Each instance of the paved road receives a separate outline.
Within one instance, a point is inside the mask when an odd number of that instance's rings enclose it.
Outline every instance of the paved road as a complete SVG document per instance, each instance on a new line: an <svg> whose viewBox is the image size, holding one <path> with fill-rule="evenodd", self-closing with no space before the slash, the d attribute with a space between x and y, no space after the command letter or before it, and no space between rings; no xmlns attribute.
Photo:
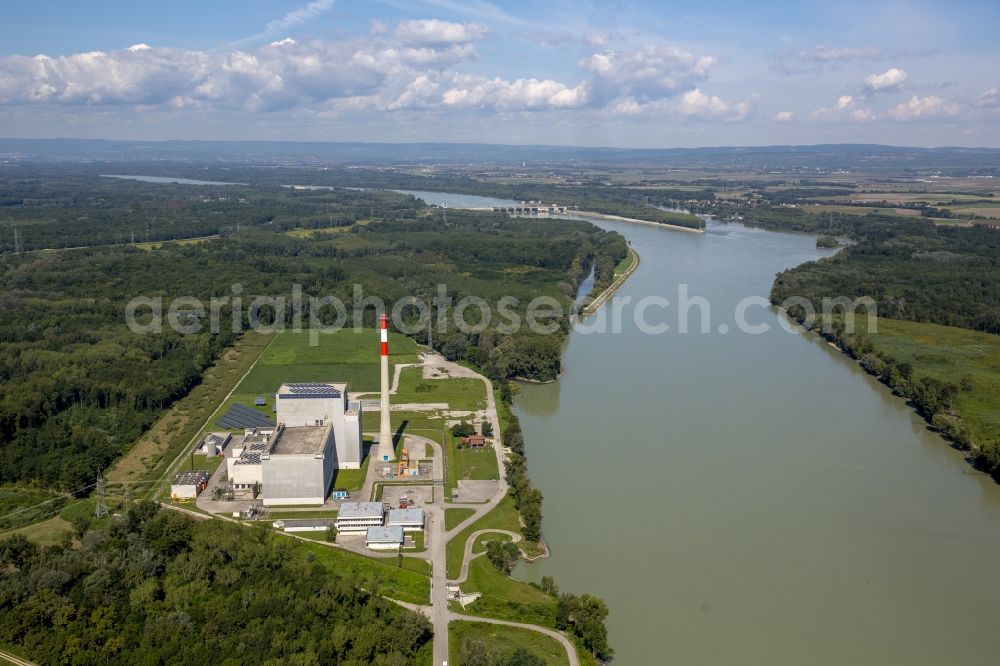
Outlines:
<svg viewBox="0 0 1000 666"><path fill-rule="evenodd" d="M0 651L0 662L7 662L19 666L37 666L34 663L11 653L1 650Z"/></svg>

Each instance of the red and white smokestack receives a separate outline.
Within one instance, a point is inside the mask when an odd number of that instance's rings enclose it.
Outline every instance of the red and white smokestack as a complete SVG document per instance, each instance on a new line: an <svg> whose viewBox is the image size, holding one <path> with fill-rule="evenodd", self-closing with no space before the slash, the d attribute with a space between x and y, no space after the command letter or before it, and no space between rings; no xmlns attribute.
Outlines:
<svg viewBox="0 0 1000 666"><path fill-rule="evenodd" d="M388 347L388 317L383 313L380 317L380 373L381 377L380 398L381 407L380 426L377 454L377 459L381 461L391 461L395 459L390 422Z"/></svg>
<svg viewBox="0 0 1000 666"><path fill-rule="evenodd" d="M381 357L388 357L388 320L386 315L382 313L380 321Z"/></svg>

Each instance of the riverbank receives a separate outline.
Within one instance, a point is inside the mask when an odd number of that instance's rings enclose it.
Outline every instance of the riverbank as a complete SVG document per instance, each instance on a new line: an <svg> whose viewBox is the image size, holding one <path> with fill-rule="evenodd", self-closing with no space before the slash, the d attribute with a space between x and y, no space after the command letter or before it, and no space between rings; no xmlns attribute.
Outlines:
<svg viewBox="0 0 1000 666"><path fill-rule="evenodd" d="M631 247L629 247L629 255L632 259L632 262L620 276L616 277L612 283L581 310L580 316L588 316L596 312L625 282L638 268L640 261L640 255Z"/></svg>

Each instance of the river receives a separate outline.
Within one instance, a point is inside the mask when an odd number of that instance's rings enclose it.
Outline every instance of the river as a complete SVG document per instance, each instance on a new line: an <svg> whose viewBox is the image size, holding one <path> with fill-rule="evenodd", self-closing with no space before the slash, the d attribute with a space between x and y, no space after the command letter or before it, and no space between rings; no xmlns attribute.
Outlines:
<svg viewBox="0 0 1000 666"><path fill-rule="evenodd" d="M566 373L556 384L523 384L516 405L525 435L531 479L544 493L544 533L553 557L521 568L517 575L534 581L551 574L564 591L595 593L608 601L610 638L619 664L880 665L997 664L996 621L1000 614L1000 580L993 575L1000 555L1000 487L972 470L901 401L859 369L855 363L814 336L788 333L779 328L778 314L761 306L748 309L747 320L772 326L767 334L740 333L733 312L743 297L767 295L776 272L822 255L811 236L769 232L711 221L704 236L624 223L596 222L626 235L642 258L639 268L618 293L622 298L661 295L676 303L679 282L711 303L711 334L677 334L677 309L650 308L646 319L671 323L670 333L643 334L627 313L620 334L572 333L565 354Z"/></svg>

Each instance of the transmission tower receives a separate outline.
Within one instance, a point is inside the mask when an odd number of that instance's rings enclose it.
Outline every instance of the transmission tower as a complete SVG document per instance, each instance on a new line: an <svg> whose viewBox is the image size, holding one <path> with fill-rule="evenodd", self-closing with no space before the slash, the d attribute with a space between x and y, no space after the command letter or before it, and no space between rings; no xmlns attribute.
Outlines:
<svg viewBox="0 0 1000 666"><path fill-rule="evenodd" d="M103 477L98 469L95 494L96 494L96 500L95 517L98 519L107 518L109 514L108 508L106 502L106 491Z"/></svg>
<svg viewBox="0 0 1000 666"><path fill-rule="evenodd" d="M18 228L14 228L14 253L17 254L21 253L23 251L23 247Z"/></svg>

